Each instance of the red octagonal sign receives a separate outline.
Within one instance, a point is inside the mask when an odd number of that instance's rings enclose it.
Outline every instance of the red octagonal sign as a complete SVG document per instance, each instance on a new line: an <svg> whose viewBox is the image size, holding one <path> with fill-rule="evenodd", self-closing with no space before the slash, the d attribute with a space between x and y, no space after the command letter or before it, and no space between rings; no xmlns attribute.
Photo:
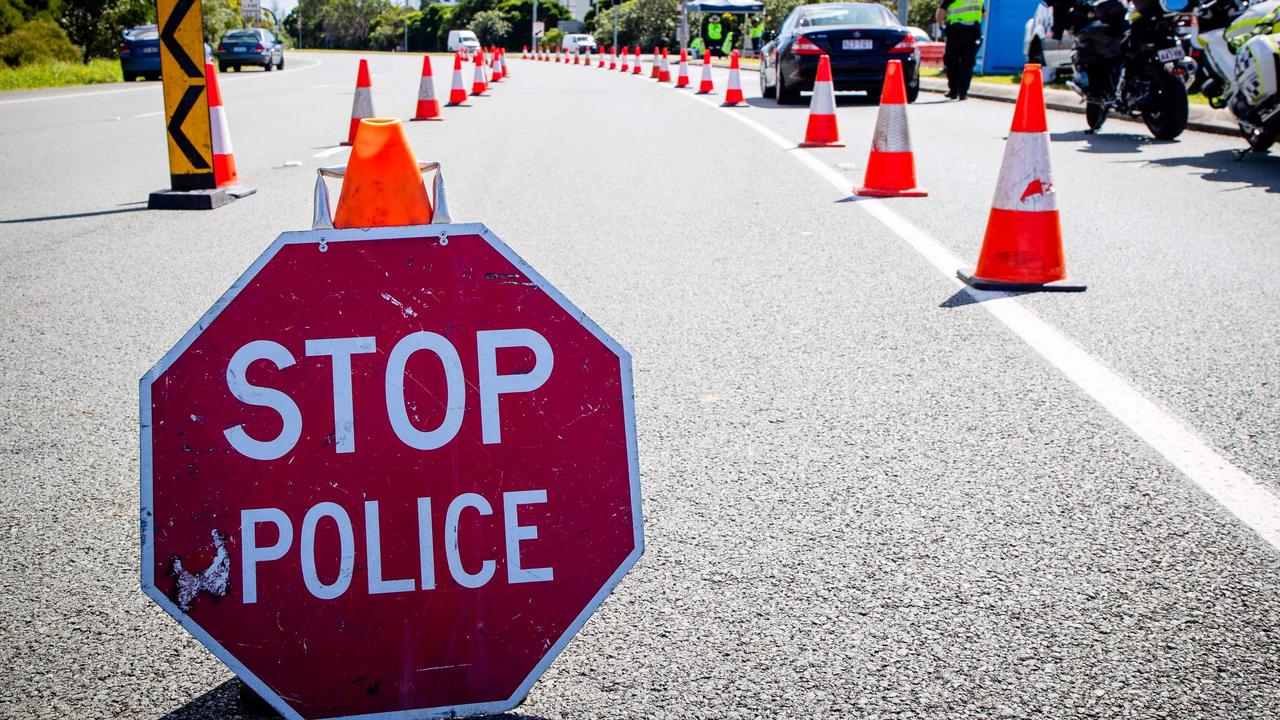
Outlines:
<svg viewBox="0 0 1280 720"><path fill-rule="evenodd" d="M499 712L514 707L643 551L629 355L482 225L286 232L141 381L141 489L142 585L145 592L287 717L431 717Z"/></svg>

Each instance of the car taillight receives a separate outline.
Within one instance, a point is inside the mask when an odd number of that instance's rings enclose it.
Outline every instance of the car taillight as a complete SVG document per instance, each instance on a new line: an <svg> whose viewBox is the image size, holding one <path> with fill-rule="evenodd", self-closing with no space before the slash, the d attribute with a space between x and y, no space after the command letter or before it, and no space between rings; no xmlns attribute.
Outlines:
<svg viewBox="0 0 1280 720"><path fill-rule="evenodd" d="M916 41L913 35L908 33L894 46L888 52L892 54L900 54L913 53L916 49Z"/></svg>
<svg viewBox="0 0 1280 720"><path fill-rule="evenodd" d="M265 51L265 47L263 45L259 44L259 45L255 46L255 51L260 53Z"/></svg>
<svg viewBox="0 0 1280 720"><path fill-rule="evenodd" d="M123 43L119 45L118 51L123 54L123 53L127 53L129 48L127 44Z"/></svg>
<svg viewBox="0 0 1280 720"><path fill-rule="evenodd" d="M226 47L225 45L220 43L218 47L218 52L224 52L226 51Z"/></svg>
<svg viewBox="0 0 1280 720"><path fill-rule="evenodd" d="M797 37L790 50L793 55L819 55L825 53L820 47L803 35Z"/></svg>

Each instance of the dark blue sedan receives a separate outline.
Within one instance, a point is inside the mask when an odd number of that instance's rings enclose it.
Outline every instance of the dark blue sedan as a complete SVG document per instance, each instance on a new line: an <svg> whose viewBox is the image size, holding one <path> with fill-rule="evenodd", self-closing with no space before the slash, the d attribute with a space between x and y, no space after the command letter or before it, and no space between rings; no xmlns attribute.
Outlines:
<svg viewBox="0 0 1280 720"><path fill-rule="evenodd" d="M871 3L828 3L799 6L788 15L775 38L763 47L760 71L761 92L764 96L777 99L778 104L794 104L800 102L800 93L812 91L820 56L826 54L830 59L834 89L838 91L862 91L879 98L888 61L901 60L908 101L914 102L919 92L918 55L915 36L882 5Z"/></svg>
<svg viewBox="0 0 1280 720"><path fill-rule="evenodd" d="M222 37L215 52L220 72L226 72L230 69L238 70L244 66L250 65L259 66L268 71L284 68L283 46L271 32L264 28L231 30Z"/></svg>
<svg viewBox="0 0 1280 720"><path fill-rule="evenodd" d="M157 25L143 25L128 29L123 32L123 41L119 47L119 55L123 78L127 82L139 78L157 81L161 77L160 46ZM211 47L205 42L204 47L206 62L210 62L213 56Z"/></svg>

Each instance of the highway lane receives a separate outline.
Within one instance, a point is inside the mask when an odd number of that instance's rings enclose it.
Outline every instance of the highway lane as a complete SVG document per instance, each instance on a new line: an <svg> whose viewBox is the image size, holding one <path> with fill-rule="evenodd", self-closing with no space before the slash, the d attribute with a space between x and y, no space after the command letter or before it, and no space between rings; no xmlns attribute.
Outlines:
<svg viewBox="0 0 1280 720"><path fill-rule="evenodd" d="M441 122L408 126L420 158L444 160L455 219L484 221L633 353L649 548L645 558L535 689L523 711L535 717L750 717L779 714L950 717L1268 717L1277 714L1277 552L1239 524L979 307L954 300L955 288L877 221L751 128L642 80L599 70L513 61L516 77ZM166 181L161 128L154 91L0 106L0 222L4 418L0 420L0 576L8 589L0 607L0 708L11 717L230 717L229 674L136 591L136 380L277 233L309 222L313 167L343 161L345 153L315 159L345 133L356 59L340 54L290 55L322 62L306 72L223 78L241 174L260 194L211 214L152 213L131 208ZM1050 114L1071 266L1093 284L1088 294L1020 300L1178 415L1261 481L1275 480L1274 349L1265 342L1274 323L1274 251L1263 237L1216 238L1220 218L1253 218L1269 202L1271 159L1251 159L1233 182L1206 180L1185 158L1227 150L1232 140L1191 134L1175 145L1071 136L1079 116ZM976 256L1011 106L973 102L911 109L921 175L933 196L891 206L963 258ZM373 56L375 108L408 117L419 59ZM839 113L848 148L814 153L854 181L863 165L876 108L846 102ZM759 106L740 111L784 136L799 138L805 111ZM36 217L116 210L128 212L45 220ZM1139 152L1083 152L1115 144Z"/></svg>

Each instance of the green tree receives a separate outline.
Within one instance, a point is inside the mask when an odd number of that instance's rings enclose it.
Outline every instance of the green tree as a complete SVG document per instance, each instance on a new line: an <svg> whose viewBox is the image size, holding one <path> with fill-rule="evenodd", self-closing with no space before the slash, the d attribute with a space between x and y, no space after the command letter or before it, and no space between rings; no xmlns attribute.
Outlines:
<svg viewBox="0 0 1280 720"><path fill-rule="evenodd" d="M420 52L440 51L446 49L447 34L450 27L453 8L439 3L430 3L425 5L415 18L411 20L409 42L411 51Z"/></svg>
<svg viewBox="0 0 1280 720"><path fill-rule="evenodd" d="M655 46L672 46L676 44L676 32L679 22L679 0L629 0L617 6L618 42L623 45L633 46L637 44L646 49ZM598 14L589 30L596 38L612 38L614 17L612 8Z"/></svg>
<svg viewBox="0 0 1280 720"><path fill-rule="evenodd" d="M471 23L471 28L476 34L481 44L485 46L503 45L512 30L512 25L501 11L496 9L483 11L474 16Z"/></svg>
<svg viewBox="0 0 1280 720"><path fill-rule="evenodd" d="M371 22L380 15L390 10L392 6L389 0L332 0L325 9L324 16L325 33L333 46L348 49L366 49Z"/></svg>
<svg viewBox="0 0 1280 720"><path fill-rule="evenodd" d="M87 63L92 56L106 56L113 50L118 36L114 31L114 27L103 21L109 16L113 4L111 0L66 0L62 9L61 25L72 42L81 47L81 61Z"/></svg>
<svg viewBox="0 0 1280 720"><path fill-rule="evenodd" d="M16 5L8 0L0 0L0 37L4 36L12 32L24 23L26 19L21 4Z"/></svg>
<svg viewBox="0 0 1280 720"><path fill-rule="evenodd" d="M227 31L244 27L244 22L239 7L238 0L202 0L203 33L206 42L215 47Z"/></svg>
<svg viewBox="0 0 1280 720"><path fill-rule="evenodd" d="M518 49L530 40L532 28L532 0L505 0L498 6L514 27L508 39L508 50ZM567 7L554 0L538 0L538 20L543 21L546 28L554 28L559 21L570 19L571 15Z"/></svg>
<svg viewBox="0 0 1280 720"><path fill-rule="evenodd" d="M324 20L326 10L329 0L299 0L298 4L287 14L283 24L286 30L294 40L295 47L329 47L325 33ZM299 38L299 18L302 24L302 34Z"/></svg>
<svg viewBox="0 0 1280 720"><path fill-rule="evenodd" d="M51 20L37 19L22 24L16 30L0 39L0 61L11 66L47 61L74 62L81 58L81 49L74 46L62 28Z"/></svg>

